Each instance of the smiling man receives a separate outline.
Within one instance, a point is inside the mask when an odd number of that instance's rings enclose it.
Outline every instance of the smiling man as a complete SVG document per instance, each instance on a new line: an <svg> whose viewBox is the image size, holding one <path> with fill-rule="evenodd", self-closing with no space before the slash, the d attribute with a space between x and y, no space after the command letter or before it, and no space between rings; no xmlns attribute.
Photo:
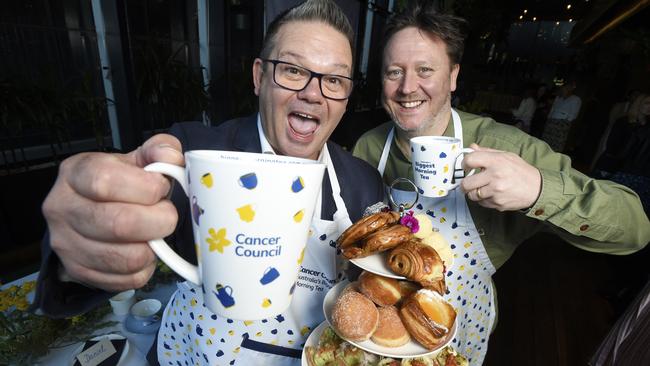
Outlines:
<svg viewBox="0 0 650 366"><path fill-rule="evenodd" d="M480 172L462 179L460 187L445 197L431 198L420 195L411 210L431 219L432 226L443 234L453 250L454 263L447 271L448 297L459 313L457 319L471 319L471 325L458 327L454 344L457 350L469 358L471 364L481 364L487 350L487 341L496 320L496 297L490 276L513 254L517 246L537 232L551 231L573 245L590 251L617 254L628 254L643 248L650 239L650 224L637 196L631 189L608 181L595 180L573 169L569 157L555 152L545 143L514 127L498 123L491 119L452 109L450 99L456 87L464 45L463 20L450 15L438 13L431 2L427 5L418 4L389 19L385 28L382 76L383 89L382 103L392 120L364 134L355 145L354 154L378 168L386 184L390 184L397 178L413 178L409 140L417 136L444 136L458 138L462 145L474 148L475 152L465 155L463 163L465 169L479 168ZM413 192L390 189L396 203L410 203L416 198Z"/></svg>
<svg viewBox="0 0 650 366"><path fill-rule="evenodd" d="M146 241L165 236L180 255L196 264L190 211L186 196L177 184L169 200L165 199L170 188L169 182L159 174L145 172L142 167L159 160L183 166L182 151L206 149L272 153L319 160L327 165L320 201L311 222L310 235L290 308L284 313L262 321L246 322L217 317L203 306L202 289L185 282L179 284L166 309L157 340L149 354L150 364L269 365L300 365L301 348L310 332L324 320L322 302L327 290L345 277L333 243L341 232L361 217L365 208L383 199L382 182L376 170L327 140L343 116L352 88L352 28L342 11L331 0L309 0L283 13L269 25L261 53L252 66L254 90L259 97L259 114L226 122L212 129L197 122L174 125L168 134L154 136L137 150L127 154L83 154L71 157L62 163L58 178L43 207L49 230L43 244L43 260L35 304L45 313L52 316L68 316L83 312L105 301L114 292L146 285L157 261Z"/></svg>

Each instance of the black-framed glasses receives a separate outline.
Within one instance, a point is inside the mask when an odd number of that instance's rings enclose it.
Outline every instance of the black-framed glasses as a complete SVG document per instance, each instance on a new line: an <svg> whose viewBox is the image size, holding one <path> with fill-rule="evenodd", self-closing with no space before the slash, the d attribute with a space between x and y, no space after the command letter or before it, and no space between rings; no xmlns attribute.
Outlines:
<svg viewBox="0 0 650 366"><path fill-rule="evenodd" d="M353 87L353 80L345 76L333 74L322 74L294 64L278 60L268 59L262 59L262 61L272 63L274 67L273 76L274 82L279 86L286 89L294 91L300 91L304 90L313 78L317 78L319 82L320 91L325 98L336 100L345 100L351 95Z"/></svg>

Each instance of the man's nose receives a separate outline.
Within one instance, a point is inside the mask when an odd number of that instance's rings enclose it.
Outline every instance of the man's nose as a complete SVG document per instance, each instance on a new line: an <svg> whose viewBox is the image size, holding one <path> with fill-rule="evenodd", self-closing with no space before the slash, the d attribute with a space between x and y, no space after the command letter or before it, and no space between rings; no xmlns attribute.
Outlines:
<svg viewBox="0 0 650 366"><path fill-rule="evenodd" d="M417 77L418 76L413 73L405 73L404 77L403 77L399 86L399 89L402 94L410 94L416 91L419 86L419 83Z"/></svg>
<svg viewBox="0 0 650 366"><path fill-rule="evenodd" d="M323 96L320 89L320 80L314 76L310 80L304 89L298 92L298 97L312 103L318 103L322 101L324 97Z"/></svg>

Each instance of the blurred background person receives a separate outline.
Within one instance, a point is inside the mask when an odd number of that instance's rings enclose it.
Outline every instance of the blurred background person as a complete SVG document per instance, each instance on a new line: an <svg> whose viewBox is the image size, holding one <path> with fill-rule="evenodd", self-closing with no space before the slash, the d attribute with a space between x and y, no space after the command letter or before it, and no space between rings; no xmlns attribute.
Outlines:
<svg viewBox="0 0 650 366"><path fill-rule="evenodd" d="M568 136L571 129L572 123L578 116L581 107L582 101L580 97L574 94L577 82L573 79L568 79L560 89L550 109L542 137L543 140L549 144L554 151L559 152L564 152Z"/></svg>
<svg viewBox="0 0 650 366"><path fill-rule="evenodd" d="M526 133L530 133L531 129L531 122L536 110L537 104L535 98L535 91L532 87L528 86L524 92L523 98L520 103L517 109L512 109L511 111L515 121L515 125Z"/></svg>

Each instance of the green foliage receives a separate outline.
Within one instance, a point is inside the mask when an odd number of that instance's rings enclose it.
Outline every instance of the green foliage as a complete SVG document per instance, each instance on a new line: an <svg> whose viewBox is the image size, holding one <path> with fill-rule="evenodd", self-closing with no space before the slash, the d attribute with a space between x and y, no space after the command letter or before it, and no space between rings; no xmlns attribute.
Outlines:
<svg viewBox="0 0 650 366"><path fill-rule="evenodd" d="M64 144L69 144L71 139L71 126L75 123L82 124L89 123L96 137L98 148L103 149L105 146L103 136L105 132L105 116L106 106L110 101L101 95L95 95L92 84L93 78L93 72L87 71L71 79L61 82L50 72L45 72L39 77L34 79L24 78L7 78L0 81L0 136L14 145L2 145L2 152L6 162L8 149L13 156L13 161L26 160L23 152L27 138L44 134L50 147L52 157L58 161L57 146L60 150ZM17 158L15 149L22 153L21 159Z"/></svg>
<svg viewBox="0 0 650 366"><path fill-rule="evenodd" d="M149 129L160 129L165 128L175 122L187 120L197 120L203 111L207 110L210 103L210 97L205 88L202 75L202 69L189 67L185 62L179 60L182 53L186 51L188 46L184 43L171 53L168 45L158 45L152 41L146 41L137 48L135 53L136 83L136 94L138 102L148 111L149 119Z"/></svg>
<svg viewBox="0 0 650 366"><path fill-rule="evenodd" d="M53 319L19 310L12 310L5 313L0 313L0 364L25 365L34 365L39 358L44 356L48 353L50 348L61 347L76 343L85 341L90 338L96 330L115 325L115 322L101 320L111 311L108 305L80 316L68 319Z"/></svg>
<svg viewBox="0 0 650 366"><path fill-rule="evenodd" d="M39 358L45 356L51 348L63 347L89 339L97 330L115 325L116 322L102 320L111 312L111 307L107 304L85 314L65 319L53 319L33 313L27 310L27 295L34 290L35 281L29 281L20 286L13 286L0 292L0 365L34 365Z"/></svg>

